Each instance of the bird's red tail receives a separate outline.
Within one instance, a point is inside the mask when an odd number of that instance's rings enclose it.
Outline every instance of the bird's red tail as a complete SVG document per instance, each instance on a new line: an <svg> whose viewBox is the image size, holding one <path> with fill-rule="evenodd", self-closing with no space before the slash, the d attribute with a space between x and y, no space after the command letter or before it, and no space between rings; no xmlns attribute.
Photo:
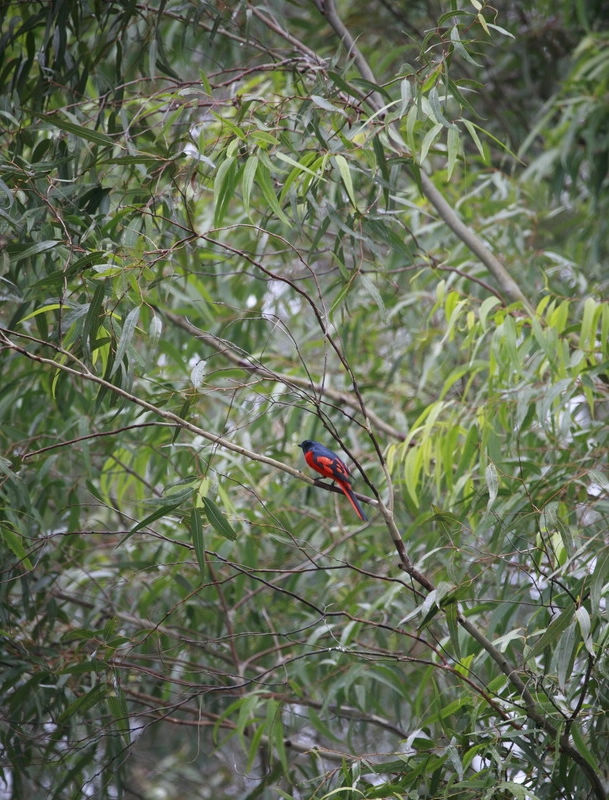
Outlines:
<svg viewBox="0 0 609 800"><path fill-rule="evenodd" d="M360 520L367 521L367 518L349 484L345 482L334 479L348 499Z"/></svg>

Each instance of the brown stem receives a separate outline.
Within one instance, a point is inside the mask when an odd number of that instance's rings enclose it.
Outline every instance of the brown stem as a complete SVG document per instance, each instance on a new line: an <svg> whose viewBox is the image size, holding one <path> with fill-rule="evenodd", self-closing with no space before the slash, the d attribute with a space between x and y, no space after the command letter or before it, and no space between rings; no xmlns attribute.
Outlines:
<svg viewBox="0 0 609 800"><path fill-rule="evenodd" d="M269 368L254 360L248 355L242 355L232 343L200 329L191 323L182 316L164 309L161 313L174 324L185 330L224 356L227 360L248 372L256 374L267 380L308 390L319 396L325 396L340 405L344 405L355 410L360 410L360 401L350 393L337 390L319 383L312 383L309 379L294 375L286 375ZM400 441L405 441L406 434L390 425L378 415L368 409L367 414L370 421L377 429Z"/></svg>
<svg viewBox="0 0 609 800"><path fill-rule="evenodd" d="M480 260L494 277L503 291L511 300L521 302L529 313L533 313L533 308L519 286L498 258L488 249L484 243L461 219L424 171L420 170L418 176L423 193L447 225ZM375 76L351 34L338 15L334 0L312 0L339 37L349 56L354 62L363 77L372 84L378 85ZM405 158L411 159L412 155L408 150L395 126L390 124L387 130L391 144L396 153ZM380 92L373 91L367 98L368 103L382 119L382 110L386 104Z"/></svg>

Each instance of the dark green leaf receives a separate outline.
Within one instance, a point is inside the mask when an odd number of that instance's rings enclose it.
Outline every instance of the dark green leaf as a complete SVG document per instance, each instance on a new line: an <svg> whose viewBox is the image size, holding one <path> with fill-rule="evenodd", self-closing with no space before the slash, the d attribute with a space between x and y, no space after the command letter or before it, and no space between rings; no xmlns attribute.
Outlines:
<svg viewBox="0 0 609 800"><path fill-rule="evenodd" d="M194 507L191 512L190 521L190 529L196 556L199 566L201 579L205 580L206 565L204 535L201 515L201 511Z"/></svg>
<svg viewBox="0 0 609 800"><path fill-rule="evenodd" d="M207 497L203 497L202 500L204 509L208 520L217 533L223 537L232 541L236 540L237 534L229 522L214 501Z"/></svg>

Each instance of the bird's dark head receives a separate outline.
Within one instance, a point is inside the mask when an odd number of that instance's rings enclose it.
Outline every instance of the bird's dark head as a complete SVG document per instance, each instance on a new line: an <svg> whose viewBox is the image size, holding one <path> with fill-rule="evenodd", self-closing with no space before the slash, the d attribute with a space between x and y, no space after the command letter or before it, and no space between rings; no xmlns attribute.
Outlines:
<svg viewBox="0 0 609 800"><path fill-rule="evenodd" d="M310 440L305 440L298 445L298 446L303 449L303 452L307 452L309 450L314 446L314 442Z"/></svg>

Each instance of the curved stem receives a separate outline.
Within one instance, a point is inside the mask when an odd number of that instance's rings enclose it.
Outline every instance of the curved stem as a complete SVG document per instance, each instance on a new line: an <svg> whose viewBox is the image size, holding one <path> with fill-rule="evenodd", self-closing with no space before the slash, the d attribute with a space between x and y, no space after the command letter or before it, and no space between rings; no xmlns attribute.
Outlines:
<svg viewBox="0 0 609 800"><path fill-rule="evenodd" d="M504 293L513 301L519 301L529 313L533 313L533 308L519 286L501 262L487 247L479 236L464 223L424 171L420 169L418 178L423 194L435 208L439 215L448 226L480 260L494 277ZM372 84L379 85L367 61L359 49L353 37L337 13L334 0L312 0L320 12L325 17L340 39L349 56L354 62L363 77ZM394 150L400 156L412 159L412 155L408 150L395 126L390 123L388 127L389 139ZM379 114L386 104L380 92L372 91L366 101Z"/></svg>

